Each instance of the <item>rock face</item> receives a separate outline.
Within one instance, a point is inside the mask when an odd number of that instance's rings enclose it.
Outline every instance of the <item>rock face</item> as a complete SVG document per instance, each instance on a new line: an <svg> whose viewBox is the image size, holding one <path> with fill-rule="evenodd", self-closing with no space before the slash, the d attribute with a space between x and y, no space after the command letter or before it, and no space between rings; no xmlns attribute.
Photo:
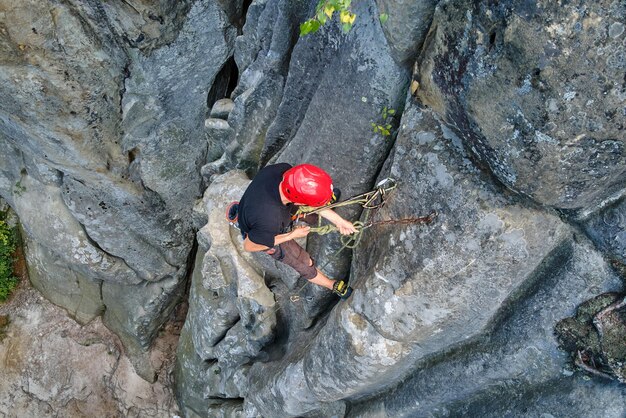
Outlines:
<svg viewBox="0 0 626 418"><path fill-rule="evenodd" d="M585 228L587 232L597 245L601 249L611 258L626 266L626 200L621 201L609 207L585 223Z"/></svg>
<svg viewBox="0 0 626 418"><path fill-rule="evenodd" d="M387 16L386 20L382 18L384 22L382 26L385 36L393 52L393 56L398 62L412 65L414 60L420 49L430 26L433 14L438 1L432 0L422 0L418 1L402 0L378 0L377 3L381 16Z"/></svg>
<svg viewBox="0 0 626 418"><path fill-rule="evenodd" d="M0 1L0 195L17 211L24 229L31 280L40 292L84 324L98 317L121 338L137 373L149 381L159 378L145 352L188 287L189 310L176 353L175 390L182 414L188 417L242 417L549 416L625 416L626 394L622 386L582 377L553 334L555 326L598 295L610 292L614 301L622 300L622 284L613 266L623 266L626 180L624 62L626 6L621 1L513 2L362 0L351 6L358 19L346 34L335 17L313 34L299 37L299 24L314 13L318 1L261 0L252 2L215 0L40 3ZM336 234L301 241L326 274L348 279L355 292L346 302L300 279L294 271L262 253L244 253L240 234L223 219L227 204L240 198L259 166L276 162L314 163L330 171L344 198L371 190L382 178L393 177L398 184L380 209L339 208L345 218L370 222L354 251L344 250ZM596 349L620 375L622 350ZM604 319L623 331L621 308ZM432 224L416 224L409 219L437 213ZM54 338L61 347L76 348Z"/></svg>
<svg viewBox="0 0 626 418"><path fill-rule="evenodd" d="M95 416L121 416L136 417L140 416L169 417L179 414L172 389L169 384L169 372L173 362L171 355L175 350L176 338L171 332L156 341L151 353L156 368L160 371L158 380L152 385L137 374L125 353L119 339L105 327L99 318L84 326L70 319L64 311L44 299L41 294L23 281L10 301L0 306L0 354L3 360L0 372L0 411L2 415L16 417L34 416L43 417L56 416L65 418Z"/></svg>
<svg viewBox="0 0 626 418"><path fill-rule="evenodd" d="M148 347L155 334L182 294L194 232L189 216L195 199L201 195L200 167L206 162L207 145L203 124L208 90L223 63L232 55L235 30L218 4L212 1L178 2L174 5L139 1L130 3L70 2L50 4L8 1L0 3L1 18L0 125L0 195L18 212L29 243L28 261L33 271L33 283L49 298L67 309L83 323L106 311L105 323L121 335L125 343L141 351Z"/></svg>
<svg viewBox="0 0 626 418"><path fill-rule="evenodd" d="M335 307L325 326L310 344L310 348L293 364L277 371L258 365L258 376L276 375L271 385L260 379L249 397L265 416L272 416L281 410L293 417L319 408L326 402L367 395L392 384L405 375L407 368L416 361L487 332L488 324L497 319L507 304L533 283L571 237L569 229L556 217L520 206L514 199L504 196L465 159L454 138L446 139L439 124L430 113L413 106L405 111L400 132L390 164L390 175L403 180L390 200L374 220L399 219L422 214L434 209L440 214L432 226L375 226L365 237L355 255L351 280L355 292L350 300ZM279 397L271 397L270 392L279 392Z"/></svg>
<svg viewBox="0 0 626 418"><path fill-rule="evenodd" d="M626 67L623 22L616 16L624 16L626 8L623 2L606 0L590 4L586 2L517 1L492 3L442 1L438 6L429 35L418 61L419 96L422 101L435 109L448 120L479 162L490 169L506 186L541 203L585 216L602 206L605 201L623 193L625 181L626 153L624 137L624 104L626 97L624 74Z"/></svg>
<svg viewBox="0 0 626 418"><path fill-rule="evenodd" d="M585 381L581 375L573 375L572 366L568 365L567 354L560 350L553 329L560 319L572 313L576 306L599 292L620 289L622 285L620 280L588 241L577 238L580 242L571 241L561 247L549 266L545 264L541 280L525 290L523 296L511 301L505 314L490 327L490 331L474 343L464 344L453 352L436 355L415 364L417 372L400 384L386 396L362 403L354 408L352 416L358 417L429 416L441 414L449 416L480 416L499 417L509 415L522 415L584 416L599 415L616 418L624 413L624 389L601 381Z"/></svg>
<svg viewBox="0 0 626 418"><path fill-rule="evenodd" d="M264 144L267 131L275 116L277 107L280 103L287 75L292 49L298 33L298 24L304 17L308 9L306 2L295 2L287 0L268 0L270 1L253 2L248 9L242 35L237 37L234 57L240 76L236 87L231 96L234 101L234 105L228 116L228 123L231 129L219 142L224 152L202 169L202 173L208 180L213 176L233 168L242 168L252 175L258 168L260 154Z"/></svg>

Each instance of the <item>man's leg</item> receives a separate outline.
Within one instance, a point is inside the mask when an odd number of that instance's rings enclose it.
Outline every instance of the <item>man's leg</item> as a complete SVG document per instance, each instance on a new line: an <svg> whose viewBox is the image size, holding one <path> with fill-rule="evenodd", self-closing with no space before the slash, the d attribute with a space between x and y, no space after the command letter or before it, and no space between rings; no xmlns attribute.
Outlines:
<svg viewBox="0 0 626 418"><path fill-rule="evenodd" d="M318 269L316 269L317 271L317 275L313 278L308 280L313 283L327 288L331 290L333 290L333 286L335 282L335 281L330 279L325 275Z"/></svg>

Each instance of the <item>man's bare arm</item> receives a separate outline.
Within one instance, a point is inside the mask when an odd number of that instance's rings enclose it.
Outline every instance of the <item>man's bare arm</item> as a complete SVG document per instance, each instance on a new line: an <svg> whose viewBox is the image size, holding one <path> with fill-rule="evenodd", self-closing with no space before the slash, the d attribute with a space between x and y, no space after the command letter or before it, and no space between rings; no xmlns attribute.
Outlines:
<svg viewBox="0 0 626 418"><path fill-rule="evenodd" d="M354 226L351 222L346 220L339 215L331 209L326 209L319 212L319 215L331 222L338 228L340 233L344 235L348 235L357 232L356 228Z"/></svg>

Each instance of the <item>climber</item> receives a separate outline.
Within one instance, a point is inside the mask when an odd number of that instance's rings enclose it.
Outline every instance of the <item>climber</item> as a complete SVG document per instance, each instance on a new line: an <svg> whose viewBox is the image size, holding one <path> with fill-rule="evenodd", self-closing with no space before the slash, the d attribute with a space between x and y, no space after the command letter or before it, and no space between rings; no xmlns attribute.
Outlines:
<svg viewBox="0 0 626 418"><path fill-rule="evenodd" d="M321 168L308 164L292 166L284 162L261 169L246 190L238 205L237 212L238 225L244 238L243 249L251 252L264 251L275 259L292 267L304 278L315 284L328 288L343 299L347 299L353 291L344 280L332 280L322 273L315 265L314 261L304 249L293 240L306 237L310 231L310 226L295 226L292 230L292 216L299 205L319 207L328 204L333 198L332 178ZM333 223L342 235L348 235L357 232L353 224L343 218L331 209L319 211L319 215ZM317 221L317 214L307 215L304 221L309 224Z"/></svg>

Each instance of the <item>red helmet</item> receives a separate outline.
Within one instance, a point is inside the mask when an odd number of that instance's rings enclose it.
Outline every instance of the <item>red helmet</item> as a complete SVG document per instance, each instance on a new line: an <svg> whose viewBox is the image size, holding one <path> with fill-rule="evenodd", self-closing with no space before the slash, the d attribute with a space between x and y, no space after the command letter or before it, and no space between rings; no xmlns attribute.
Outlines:
<svg viewBox="0 0 626 418"><path fill-rule="evenodd" d="M292 167L283 174L283 180L280 187L283 194L292 202L312 206L322 206L330 202L333 192L332 180L328 173L320 168L310 164L303 164Z"/></svg>

